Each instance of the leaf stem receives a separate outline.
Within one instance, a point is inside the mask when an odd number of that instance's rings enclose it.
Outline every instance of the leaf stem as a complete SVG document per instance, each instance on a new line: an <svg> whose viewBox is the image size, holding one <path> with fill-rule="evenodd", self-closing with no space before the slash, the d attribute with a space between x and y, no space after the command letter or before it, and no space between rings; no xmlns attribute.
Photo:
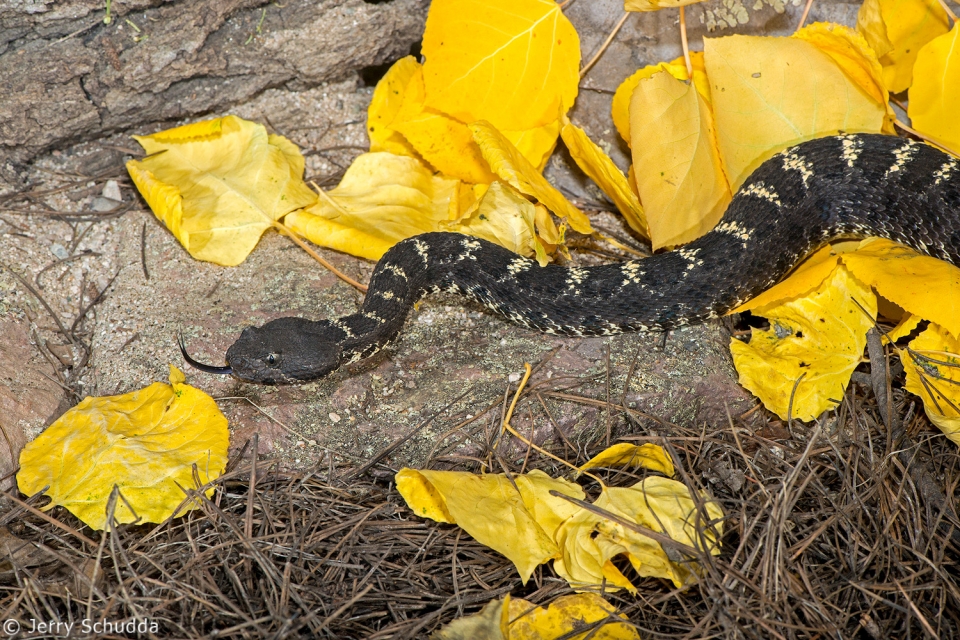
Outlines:
<svg viewBox="0 0 960 640"><path fill-rule="evenodd" d="M679 19L681 42L685 64L689 81L693 81L693 71L687 38L685 14L684 6L679 6Z"/></svg>
<svg viewBox="0 0 960 640"><path fill-rule="evenodd" d="M938 0L940 4L949 17L953 23L957 22L958 17L950 8L946 1L947 0Z"/></svg>
<svg viewBox="0 0 960 640"><path fill-rule="evenodd" d="M272 224L277 230L291 238L291 240L306 252L315 260L345 282L360 291L366 293L368 287L354 280L340 271L334 266L323 258L305 243L299 237L294 231L279 221L274 221Z"/></svg>
<svg viewBox="0 0 960 640"><path fill-rule="evenodd" d="M952 155L955 156L960 157L960 150L956 150L949 147L910 127L898 119L893 122L897 127Z"/></svg>
<svg viewBox="0 0 960 640"><path fill-rule="evenodd" d="M814 0L807 0L804 10L801 16L800 20L796 29L798 31L803 28Z"/></svg>

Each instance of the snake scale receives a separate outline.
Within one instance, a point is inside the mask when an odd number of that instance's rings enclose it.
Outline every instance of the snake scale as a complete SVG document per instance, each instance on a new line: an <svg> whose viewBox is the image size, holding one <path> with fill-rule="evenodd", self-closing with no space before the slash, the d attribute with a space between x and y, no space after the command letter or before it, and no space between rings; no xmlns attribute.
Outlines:
<svg viewBox="0 0 960 640"><path fill-rule="evenodd" d="M830 240L840 237L883 237L960 266L960 161L929 145L892 136L861 134L814 139L790 148L762 163L741 186L716 229L677 250L642 259L585 268L543 267L488 241L452 233L426 233L399 242L378 261L360 311L340 318L315 321L286 316L257 327L247 327L226 353L227 367L203 365L182 352L189 363L207 372L229 374L245 381L267 384L306 382L322 377L344 365L372 355L398 337L410 309L425 295L441 291L466 295L515 323L547 333L580 336L613 334L628 331L662 331L719 317L782 279L800 260Z"/></svg>

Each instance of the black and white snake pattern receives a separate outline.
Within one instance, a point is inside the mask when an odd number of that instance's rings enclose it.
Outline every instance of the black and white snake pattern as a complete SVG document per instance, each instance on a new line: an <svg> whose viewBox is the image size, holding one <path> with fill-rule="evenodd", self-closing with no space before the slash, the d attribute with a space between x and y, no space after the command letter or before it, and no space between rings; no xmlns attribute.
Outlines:
<svg viewBox="0 0 960 640"><path fill-rule="evenodd" d="M537 262L480 239L452 233L426 233L397 243L377 263L360 311L340 318L318 321L286 316L244 331L226 353L226 368L190 363L213 373L229 373L244 381L271 384L316 380L346 364L372 355L397 338L412 306L428 293L443 291L465 295L513 322L546 333L576 336L607 335L628 331L662 331L719 317L778 282L804 257L834 238L879 236L899 242L925 254L960 265L960 161L930 145L894 136L859 134L816 139L794 146L765 161L743 184L714 230L677 250L642 259L591 267L539 266Z"/></svg>

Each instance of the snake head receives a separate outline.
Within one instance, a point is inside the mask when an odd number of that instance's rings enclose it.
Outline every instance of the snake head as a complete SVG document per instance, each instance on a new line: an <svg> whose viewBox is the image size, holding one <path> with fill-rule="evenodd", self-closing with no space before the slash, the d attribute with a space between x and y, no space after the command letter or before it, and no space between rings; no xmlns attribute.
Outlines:
<svg viewBox="0 0 960 640"><path fill-rule="evenodd" d="M231 373L241 380L265 384L292 384L310 381L323 377L339 367L342 359L342 349L325 330L327 324L294 317L284 317L269 322L260 327L249 327L243 330L238 340L228 349L226 357Z"/></svg>

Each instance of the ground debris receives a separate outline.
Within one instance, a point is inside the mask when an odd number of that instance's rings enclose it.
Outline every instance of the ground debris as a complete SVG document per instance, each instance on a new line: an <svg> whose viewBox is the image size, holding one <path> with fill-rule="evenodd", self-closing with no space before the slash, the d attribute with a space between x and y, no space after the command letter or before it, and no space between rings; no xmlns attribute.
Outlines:
<svg viewBox="0 0 960 640"><path fill-rule="evenodd" d="M368 481L368 477L390 478L383 461L375 464L383 473L324 465L311 472L256 468L244 457L215 484L217 492L200 510L161 526L120 527L99 537L59 510L44 518L33 503L16 500L0 521L10 532L32 550L5 554L9 569L0 574L0 616L26 621L92 618L117 621L148 618L160 624L160 636L237 638L283 636L399 638L423 637L456 617L479 611L487 601L507 593L543 605L572 591L544 564L525 588L509 562L454 528L414 517L388 481ZM761 435L770 417L759 411L715 429L701 430L653 421L621 439L662 443L673 453L681 480L703 490L702 477L727 514L722 556L708 560L701 581L679 591L660 580L635 578L641 594L608 596L638 629L655 637L789 638L930 636L955 638L960 632L957 551L950 515L925 502L908 469L871 425L882 424L873 397L862 398L852 386L838 410L815 424L793 424L795 440L775 443ZM932 436L923 414L907 415L918 453L953 503L959 478L957 448L941 436ZM488 451L486 456L457 461L458 468L495 470L501 464L515 474L536 466L555 476L564 472L534 452L527 456L500 456ZM593 400L615 414L614 435L636 417L622 406ZM584 402L576 395L562 400L532 393L520 402ZM636 482L636 476L619 470L605 480L618 485ZM603 433L593 442L581 442L585 454L602 448ZM896 402L893 409L905 416L910 409ZM585 491L596 493L597 487L584 479Z"/></svg>

